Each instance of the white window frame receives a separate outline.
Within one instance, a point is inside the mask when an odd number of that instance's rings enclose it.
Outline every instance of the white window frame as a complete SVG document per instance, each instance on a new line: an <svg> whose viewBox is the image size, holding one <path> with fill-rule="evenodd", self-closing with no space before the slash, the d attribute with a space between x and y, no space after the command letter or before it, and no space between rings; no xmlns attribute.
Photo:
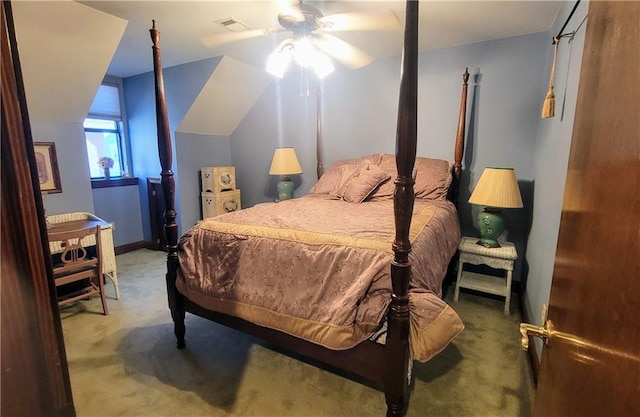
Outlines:
<svg viewBox="0 0 640 417"><path fill-rule="evenodd" d="M124 92L122 79L116 77L106 76L101 84L116 87L118 91L120 111L120 118L107 116L100 114L93 114L90 109L85 119L93 119L112 120L116 122L119 139L119 153L122 168L120 172L111 172L111 177L120 178L128 178L133 177L133 168L131 162L131 155L127 121L124 99ZM91 180L102 180L102 176L98 177L92 176ZM85 129L85 131L95 132L97 130L91 129ZM86 158L89 158L88 153Z"/></svg>

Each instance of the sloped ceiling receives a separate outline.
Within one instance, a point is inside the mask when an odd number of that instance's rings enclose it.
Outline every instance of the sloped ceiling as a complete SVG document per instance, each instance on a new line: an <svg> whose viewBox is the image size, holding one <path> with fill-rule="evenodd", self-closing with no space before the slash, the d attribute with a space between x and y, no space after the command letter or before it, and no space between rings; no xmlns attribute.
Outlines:
<svg viewBox="0 0 640 417"><path fill-rule="evenodd" d="M151 19L155 19L162 36L163 62L166 67L224 55L263 69L270 53L283 38L290 36L290 32L281 32L212 47L204 46L201 38L228 31L214 22L232 17L253 29L280 29L277 17L285 4L297 3L297 0L206 0L192 1L158 0L82 1L81 3L130 21L123 40L109 69L109 75L125 77L151 71L153 65L147 58L149 43L148 30L151 26ZM544 31L551 27L563 1L481 0L422 0L420 4L420 50L428 50ZM401 55L403 30L392 31L347 31L334 33L340 38L351 43L374 58ZM400 0L303 0L320 9L326 15L338 13L392 11L404 22L405 2Z"/></svg>
<svg viewBox="0 0 640 417"><path fill-rule="evenodd" d="M127 21L72 1L16 1L12 2L17 41L27 99L29 115L32 120L46 120L82 123L87 114L95 94L105 75L109 65L127 25Z"/></svg>
<svg viewBox="0 0 640 417"><path fill-rule="evenodd" d="M224 56L183 119L177 130L178 132L230 136L267 87L271 81L271 77L263 70L243 63L232 58Z"/></svg>

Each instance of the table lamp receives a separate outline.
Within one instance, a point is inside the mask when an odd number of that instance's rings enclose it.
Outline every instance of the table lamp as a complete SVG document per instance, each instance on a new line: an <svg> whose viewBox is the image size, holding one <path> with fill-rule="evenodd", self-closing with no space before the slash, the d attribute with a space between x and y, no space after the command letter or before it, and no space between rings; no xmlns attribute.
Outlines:
<svg viewBox="0 0 640 417"><path fill-rule="evenodd" d="M302 169L296 155L294 148L276 148L274 154L269 172L270 175L279 175L283 176L277 185L278 197L279 200L287 200L293 198L294 184L288 176L298 174L302 174Z"/></svg>
<svg viewBox="0 0 640 417"><path fill-rule="evenodd" d="M503 208L522 208L523 204L514 169L510 168L485 168L469 199L469 203L479 205L485 206L484 210L479 215L477 219L481 237L477 244L491 248L496 248L500 246L497 240L504 230L504 220L499 212Z"/></svg>

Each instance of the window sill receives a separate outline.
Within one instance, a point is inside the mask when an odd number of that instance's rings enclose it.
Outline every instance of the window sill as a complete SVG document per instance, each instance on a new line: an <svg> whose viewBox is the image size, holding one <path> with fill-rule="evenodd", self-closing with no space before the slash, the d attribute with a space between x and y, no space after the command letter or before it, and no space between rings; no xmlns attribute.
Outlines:
<svg viewBox="0 0 640 417"><path fill-rule="evenodd" d="M91 180L91 185L92 189L102 188L106 188L123 186L138 185L138 178L115 178L110 180L94 179Z"/></svg>

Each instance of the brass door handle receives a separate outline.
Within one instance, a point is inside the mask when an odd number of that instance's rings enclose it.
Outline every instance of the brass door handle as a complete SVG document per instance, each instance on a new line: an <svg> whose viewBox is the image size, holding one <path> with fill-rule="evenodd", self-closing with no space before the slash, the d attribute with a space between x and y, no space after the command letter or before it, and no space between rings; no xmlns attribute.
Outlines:
<svg viewBox="0 0 640 417"><path fill-rule="evenodd" d="M553 327L553 323L549 319L545 323L544 327L538 326L533 325L528 323L520 323L521 342L521 346L524 351L528 350L529 344L529 336L533 336L541 338L545 344L548 344L549 338L554 334Z"/></svg>

